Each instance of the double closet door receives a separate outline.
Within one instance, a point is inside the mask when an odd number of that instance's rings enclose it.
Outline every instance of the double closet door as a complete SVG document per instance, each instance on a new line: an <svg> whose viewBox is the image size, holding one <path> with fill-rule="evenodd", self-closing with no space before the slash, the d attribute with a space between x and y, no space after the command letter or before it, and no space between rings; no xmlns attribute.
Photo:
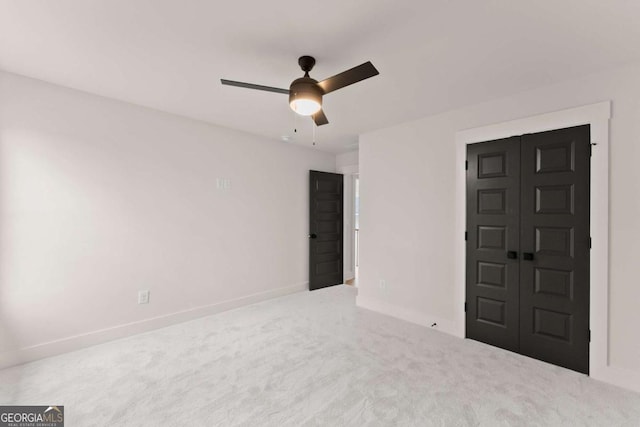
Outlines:
<svg viewBox="0 0 640 427"><path fill-rule="evenodd" d="M581 126L468 145L467 152L466 331L466 337L584 373L589 370L589 266L590 239L589 235L590 185L590 126Z"/></svg>

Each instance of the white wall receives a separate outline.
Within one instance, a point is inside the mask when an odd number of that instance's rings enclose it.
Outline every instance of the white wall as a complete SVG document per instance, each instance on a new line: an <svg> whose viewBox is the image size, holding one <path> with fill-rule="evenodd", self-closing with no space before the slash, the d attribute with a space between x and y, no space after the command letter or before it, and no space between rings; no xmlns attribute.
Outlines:
<svg viewBox="0 0 640 427"><path fill-rule="evenodd" d="M610 138L609 337L609 360L611 367L632 380L625 383L640 391L640 337L636 326L640 324L640 311L637 307L640 296L637 262L637 243L640 239L640 170L637 166L640 161L640 65L634 65L472 106L366 134L360 136L361 217L360 289L357 304L426 325L436 322L441 330L450 331L456 330L456 310L462 310L454 301L455 260L454 241L464 237L454 234L456 168L462 167L455 162L455 133L461 130L608 100L613 101ZM386 289L380 286L380 279L386 280Z"/></svg>
<svg viewBox="0 0 640 427"><path fill-rule="evenodd" d="M339 170L345 168L349 168L354 166L357 167L359 163L359 150L355 150L339 154L336 157L336 168Z"/></svg>
<svg viewBox="0 0 640 427"><path fill-rule="evenodd" d="M336 155L336 171L344 175L344 180L343 223L343 239L344 243L343 248L343 275L344 281L350 280L355 278L355 258L354 219L355 201L354 197L355 183L355 178L358 174L359 162L359 152L356 150Z"/></svg>
<svg viewBox="0 0 640 427"><path fill-rule="evenodd" d="M335 171L335 156L238 132L10 74L0 72L0 322L0 365L31 359L277 295L305 289L308 272L308 169ZM137 305L137 290L150 289L151 304ZM230 179L232 188L225 192L216 189L217 178Z"/></svg>

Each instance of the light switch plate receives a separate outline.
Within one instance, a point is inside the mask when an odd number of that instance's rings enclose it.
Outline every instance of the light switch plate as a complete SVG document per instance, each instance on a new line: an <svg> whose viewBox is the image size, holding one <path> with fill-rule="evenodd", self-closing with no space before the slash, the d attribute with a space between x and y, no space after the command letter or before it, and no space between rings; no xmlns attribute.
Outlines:
<svg viewBox="0 0 640 427"><path fill-rule="evenodd" d="M148 290L140 290L138 294L138 304L148 304L150 299L150 291Z"/></svg>

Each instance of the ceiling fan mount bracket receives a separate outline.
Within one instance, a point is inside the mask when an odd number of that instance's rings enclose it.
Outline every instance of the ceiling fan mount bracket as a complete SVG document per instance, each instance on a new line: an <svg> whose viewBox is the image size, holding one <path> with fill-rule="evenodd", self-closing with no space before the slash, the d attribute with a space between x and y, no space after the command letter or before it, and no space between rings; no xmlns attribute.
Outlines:
<svg viewBox="0 0 640 427"><path fill-rule="evenodd" d="M312 70L316 62L315 60L316 59L311 56L305 55L306 56L302 56L298 59L298 63L302 70L307 74Z"/></svg>

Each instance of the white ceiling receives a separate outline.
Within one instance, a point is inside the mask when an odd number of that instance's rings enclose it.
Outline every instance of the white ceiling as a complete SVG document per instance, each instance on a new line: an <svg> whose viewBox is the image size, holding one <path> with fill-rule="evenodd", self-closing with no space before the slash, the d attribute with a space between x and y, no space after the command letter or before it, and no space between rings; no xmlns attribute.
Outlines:
<svg viewBox="0 0 640 427"><path fill-rule="evenodd" d="M312 125L309 118L294 119L285 95L224 86L218 80L223 78L285 88L301 74L296 58L305 53L316 57L318 63L310 75L320 80L371 59L381 75L325 96L324 108L331 124L318 128L318 148L339 153L357 147L358 134L379 128L609 68L640 59L640 0L421 0L407 1L371 0L271 0L267 1L155 0L0 0L0 69L121 100L276 139L291 135L293 142L310 146Z"/></svg>

